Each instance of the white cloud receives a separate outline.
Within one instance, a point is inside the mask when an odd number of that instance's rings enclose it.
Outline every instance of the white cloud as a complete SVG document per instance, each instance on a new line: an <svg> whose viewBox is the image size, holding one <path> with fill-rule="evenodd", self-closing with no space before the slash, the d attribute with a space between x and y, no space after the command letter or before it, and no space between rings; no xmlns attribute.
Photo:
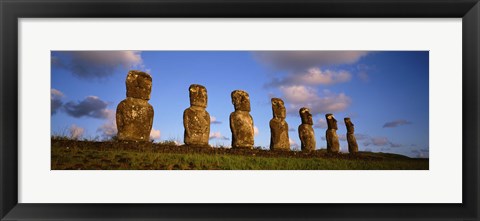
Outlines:
<svg viewBox="0 0 480 221"><path fill-rule="evenodd" d="M209 136L210 141L212 139L230 140L229 139L229 138L222 135L221 132L211 132Z"/></svg>
<svg viewBox="0 0 480 221"><path fill-rule="evenodd" d="M108 139L112 137L117 135L117 131L116 118L114 110L108 109L106 111L107 118L105 122L99 127L97 128L97 132L100 132L102 137L104 137L104 139Z"/></svg>
<svg viewBox="0 0 480 221"><path fill-rule="evenodd" d="M222 132L211 132L209 136L209 138L220 138L222 136L221 133Z"/></svg>
<svg viewBox="0 0 480 221"><path fill-rule="evenodd" d="M51 91L51 99L58 98L60 98L64 96L64 94L60 91L56 89L52 88Z"/></svg>
<svg viewBox="0 0 480 221"><path fill-rule="evenodd" d="M348 151L348 144L346 145L340 145L339 150L341 152L347 153Z"/></svg>
<svg viewBox="0 0 480 221"><path fill-rule="evenodd" d="M254 126L254 136L257 136L259 134L259 130L257 126Z"/></svg>
<svg viewBox="0 0 480 221"><path fill-rule="evenodd" d="M318 99L318 96L316 92L313 88L305 86L298 85L295 85L291 86L282 86L278 89L283 93L283 97L288 101L292 103L299 103L306 102L312 100Z"/></svg>
<svg viewBox="0 0 480 221"><path fill-rule="evenodd" d="M345 71L339 71L337 72L329 70L322 71L320 68L310 68L307 72L299 75L298 74L300 82L308 84L319 85L328 85L337 83L341 83L349 81L351 79L351 75L349 72Z"/></svg>
<svg viewBox="0 0 480 221"><path fill-rule="evenodd" d="M291 149L296 150L300 150L300 145L295 142L295 141L290 138L289 137L289 142Z"/></svg>
<svg viewBox="0 0 480 221"><path fill-rule="evenodd" d="M216 120L218 119L214 116L211 116L210 119L210 123L213 124L220 124L223 122Z"/></svg>
<svg viewBox="0 0 480 221"><path fill-rule="evenodd" d="M341 70L337 71L331 70L322 70L317 67L312 67L305 71L299 72L292 72L288 74L284 77L280 79L278 78L272 78L271 82L265 85L268 87L273 87L297 85L310 85L314 86L319 85L329 85L347 82L351 80L352 76L349 71Z"/></svg>
<svg viewBox="0 0 480 221"><path fill-rule="evenodd" d="M152 129L150 133L150 138L151 140L155 140L160 139L161 135L161 134L160 130L157 130L153 128Z"/></svg>
<svg viewBox="0 0 480 221"><path fill-rule="evenodd" d="M292 145L296 144L296 142L290 138L289 137L289 141L290 145Z"/></svg>
<svg viewBox="0 0 480 221"><path fill-rule="evenodd" d="M285 101L288 106L287 109L289 113L293 114L297 114L299 109L302 107L309 107L313 115L320 113L328 113L333 112L342 111L346 109L350 106L351 102L351 98L343 93L337 94L331 92L325 89L322 93L319 93L313 88L306 86L295 85L291 86L283 86L279 88L282 93L282 97L285 98Z"/></svg>
<svg viewBox="0 0 480 221"><path fill-rule="evenodd" d="M80 127L78 127L78 126L74 124L69 128L70 136L73 139L79 139L82 135L83 137L84 132L84 128Z"/></svg>

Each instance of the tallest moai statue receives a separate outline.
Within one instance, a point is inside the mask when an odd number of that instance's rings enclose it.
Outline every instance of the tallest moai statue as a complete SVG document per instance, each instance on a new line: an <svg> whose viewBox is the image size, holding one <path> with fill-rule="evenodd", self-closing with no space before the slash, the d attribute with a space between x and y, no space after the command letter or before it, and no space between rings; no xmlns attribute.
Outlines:
<svg viewBox="0 0 480 221"><path fill-rule="evenodd" d="M148 102L150 96L152 85L152 79L150 75L144 72L131 70L128 74L126 80L126 94L127 98L118 104L116 114L116 121L118 132L116 137L120 140L149 141L151 131L153 122L154 111L152 106Z"/></svg>

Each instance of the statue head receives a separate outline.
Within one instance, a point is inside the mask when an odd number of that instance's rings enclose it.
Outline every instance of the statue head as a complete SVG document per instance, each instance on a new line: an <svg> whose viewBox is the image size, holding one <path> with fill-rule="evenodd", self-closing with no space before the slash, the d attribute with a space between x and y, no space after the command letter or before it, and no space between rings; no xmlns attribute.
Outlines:
<svg viewBox="0 0 480 221"><path fill-rule="evenodd" d="M132 71L129 71L126 80L126 90L127 88L126 96L132 98L142 99L145 100L149 100L152 86L152 77L148 74L144 72L134 70L130 70Z"/></svg>
<svg viewBox="0 0 480 221"><path fill-rule="evenodd" d="M328 127L328 129L333 129L337 130L338 129L337 125L337 121L334 117L333 114L330 113L325 115Z"/></svg>
<svg viewBox="0 0 480 221"><path fill-rule="evenodd" d="M302 124L306 124L313 125L313 123L312 114L311 114L309 109L305 107L302 107L299 111L300 116L301 118Z"/></svg>
<svg viewBox="0 0 480 221"><path fill-rule="evenodd" d="M276 118L285 119L286 117L286 108L285 108L283 100L279 98L272 98L271 100L273 113L273 117Z"/></svg>
<svg viewBox="0 0 480 221"><path fill-rule="evenodd" d="M204 86L196 84L192 84L189 88L190 106L196 106L206 108L207 106L208 99L207 92L206 88Z"/></svg>
<svg viewBox="0 0 480 221"><path fill-rule="evenodd" d="M347 130L347 132L352 133L354 132L354 125L351 121L350 118L346 117L348 118L344 118L344 120Z"/></svg>
<svg viewBox="0 0 480 221"><path fill-rule="evenodd" d="M233 103L235 110L244 111L250 112L250 103L249 94L246 92L242 90L236 90L231 93L232 104Z"/></svg>

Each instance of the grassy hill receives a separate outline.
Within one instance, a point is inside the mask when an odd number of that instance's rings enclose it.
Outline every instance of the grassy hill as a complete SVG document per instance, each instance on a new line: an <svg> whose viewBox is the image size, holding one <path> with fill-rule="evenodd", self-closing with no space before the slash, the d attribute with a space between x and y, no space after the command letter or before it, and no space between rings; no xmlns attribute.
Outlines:
<svg viewBox="0 0 480 221"><path fill-rule="evenodd" d="M410 158L402 155L386 153L360 152L354 155L343 153L335 154L327 153L324 148L311 153L305 153L297 151L271 151L259 149L248 150L224 148L177 146L172 142L159 143L143 142L130 142L110 141L102 142L73 140L52 138L51 155L51 170L170 170L174 169L185 170L429 170L429 159Z"/></svg>

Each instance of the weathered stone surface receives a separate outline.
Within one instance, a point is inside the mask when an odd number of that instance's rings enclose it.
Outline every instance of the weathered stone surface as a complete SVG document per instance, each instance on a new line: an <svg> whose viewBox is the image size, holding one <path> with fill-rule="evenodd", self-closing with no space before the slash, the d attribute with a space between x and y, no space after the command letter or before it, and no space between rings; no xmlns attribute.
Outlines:
<svg viewBox="0 0 480 221"><path fill-rule="evenodd" d="M299 112L302 123L298 128L299 137L301 141L301 150L304 151L314 151L316 148L316 143L314 131L313 127L313 123L312 114L311 114L309 109L305 107L304 107L299 110Z"/></svg>
<svg viewBox="0 0 480 221"><path fill-rule="evenodd" d="M144 72L132 70L128 74L126 80L126 86L127 90L126 95L127 97L141 99L145 100L149 100L152 86L152 79L150 75Z"/></svg>
<svg viewBox="0 0 480 221"><path fill-rule="evenodd" d="M120 140L145 141L149 141L151 131L153 122L154 112L153 107L147 102L150 98L152 83L152 79L150 75L144 72L131 70L128 74L126 80L127 98L119 103L116 110L117 138Z"/></svg>
<svg viewBox="0 0 480 221"><path fill-rule="evenodd" d="M334 117L333 114L325 114L328 127L326 131L327 151L330 152L334 153L338 153L340 148L339 147L339 140L336 131L338 129L337 125L337 121Z"/></svg>
<svg viewBox="0 0 480 221"><path fill-rule="evenodd" d="M243 148L252 149L254 144L254 128L253 119L251 115L249 114L250 110L250 102L249 95L244 91L240 90L236 90L231 93L232 102L234 106L235 111L230 114L230 127L232 134L232 148Z"/></svg>
<svg viewBox="0 0 480 221"><path fill-rule="evenodd" d="M192 84L189 88L190 104L191 106L184 111L183 116L183 122L185 130L184 133L184 143L188 145L195 145L208 146L209 137L210 131L210 115L206 110L208 97L206 88L202 85Z"/></svg>
<svg viewBox="0 0 480 221"><path fill-rule="evenodd" d="M347 130L347 134L346 134L348 145L348 149L349 153L357 153L358 151L358 145L356 139L354 135L354 124L352 123L350 118L344 118L344 120Z"/></svg>
<svg viewBox="0 0 480 221"><path fill-rule="evenodd" d="M242 90L236 90L231 93L232 102L236 111L245 111L249 112L251 111L250 104L249 94L246 92Z"/></svg>
<svg viewBox="0 0 480 221"><path fill-rule="evenodd" d="M288 131L288 125L285 120L286 116L286 111L283 100L279 98L271 98L273 117L270 121L271 138L270 141L270 150L290 150L290 145Z"/></svg>
<svg viewBox="0 0 480 221"><path fill-rule="evenodd" d="M133 98L127 97L125 100L121 101L117 107L116 116L116 121L118 132L116 137L120 140L145 141L149 141L150 133L152 128L154 112L153 107L149 104L147 100Z"/></svg>
<svg viewBox="0 0 480 221"><path fill-rule="evenodd" d="M197 84L192 84L191 86L190 84L189 91L190 105L193 106L201 107L206 108L207 106L208 99L207 92L206 88L204 86Z"/></svg>

